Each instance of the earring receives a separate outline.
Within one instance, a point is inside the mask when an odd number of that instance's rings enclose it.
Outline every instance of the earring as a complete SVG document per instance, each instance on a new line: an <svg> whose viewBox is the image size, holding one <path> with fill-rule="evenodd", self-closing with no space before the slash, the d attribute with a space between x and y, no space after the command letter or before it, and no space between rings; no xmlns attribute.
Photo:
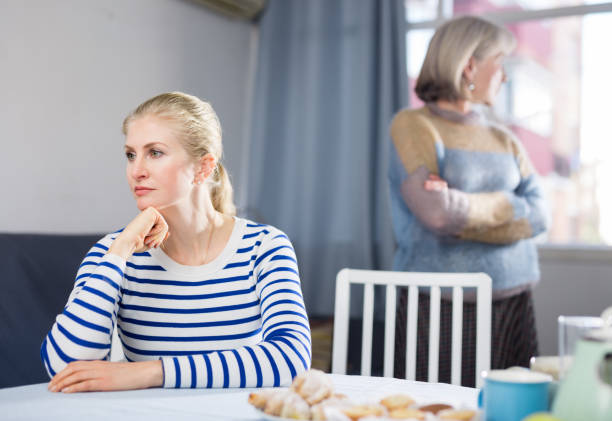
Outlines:
<svg viewBox="0 0 612 421"><path fill-rule="evenodd" d="M475 87L474 83L472 82L471 81L468 85L469 92L470 91L474 91Z"/></svg>

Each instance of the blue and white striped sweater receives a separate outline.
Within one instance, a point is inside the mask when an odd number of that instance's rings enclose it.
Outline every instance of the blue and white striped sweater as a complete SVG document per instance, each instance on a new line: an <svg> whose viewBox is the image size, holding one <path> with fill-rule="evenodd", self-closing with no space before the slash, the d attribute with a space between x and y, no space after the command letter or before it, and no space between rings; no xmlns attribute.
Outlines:
<svg viewBox="0 0 612 421"><path fill-rule="evenodd" d="M101 360L109 357L112 330L116 322L126 358L130 361L141 361L161 358L164 371L164 387L254 387L288 385L294 376L310 367L311 357L310 330L301 292L295 253L287 236L276 228L236 218L233 232L225 249L214 261L199 267L179 265L158 249L134 254L127 262L115 255L105 254L117 233L109 234L92 247L78 270L74 288L65 307L42 344L41 357L51 377L72 360Z"/></svg>

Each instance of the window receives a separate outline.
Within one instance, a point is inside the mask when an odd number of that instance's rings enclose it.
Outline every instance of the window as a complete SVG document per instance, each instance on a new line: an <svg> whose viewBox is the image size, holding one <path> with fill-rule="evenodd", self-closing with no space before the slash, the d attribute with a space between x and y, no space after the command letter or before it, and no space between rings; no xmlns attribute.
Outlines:
<svg viewBox="0 0 612 421"><path fill-rule="evenodd" d="M517 49L507 61L506 71L509 79L498 96L494 109L495 115L507 124L522 142L542 179L550 208L552 224L545 241L554 244L612 245L612 135L606 123L609 118L606 104L612 97L612 56L607 45L612 39L612 3L575 0L406 0L408 26L407 39L407 67L411 91L410 104L413 108L422 104L414 94L413 88L430 39L435 29L446 15L476 14L505 25L517 38Z"/></svg>

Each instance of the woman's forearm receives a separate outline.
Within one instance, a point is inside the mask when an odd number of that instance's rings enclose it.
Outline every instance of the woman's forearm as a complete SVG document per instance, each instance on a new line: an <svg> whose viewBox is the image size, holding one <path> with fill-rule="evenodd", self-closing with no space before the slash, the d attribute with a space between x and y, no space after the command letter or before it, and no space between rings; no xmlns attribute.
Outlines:
<svg viewBox="0 0 612 421"><path fill-rule="evenodd" d="M51 392L61 392L68 393L94 391L136 390L163 386L163 372L161 360L138 362L114 362L95 360L91 361L76 361L69 364L61 371L54 376L49 383L48 388Z"/></svg>
<svg viewBox="0 0 612 421"><path fill-rule="evenodd" d="M133 364L140 364L142 367L142 372L145 383L144 387L148 388L155 387L161 387L163 384L163 371L162 364L161 360L156 360L152 361L148 361L135 363Z"/></svg>
<svg viewBox="0 0 612 421"><path fill-rule="evenodd" d="M465 229L457 236L464 240L479 242L490 244L510 244L525 239L533 237L535 235L526 219L521 219L496 227L484 229Z"/></svg>
<svg viewBox="0 0 612 421"><path fill-rule="evenodd" d="M135 245L121 237L120 234L113 242L108 250L107 254L114 254L126 260L132 255L135 249Z"/></svg>

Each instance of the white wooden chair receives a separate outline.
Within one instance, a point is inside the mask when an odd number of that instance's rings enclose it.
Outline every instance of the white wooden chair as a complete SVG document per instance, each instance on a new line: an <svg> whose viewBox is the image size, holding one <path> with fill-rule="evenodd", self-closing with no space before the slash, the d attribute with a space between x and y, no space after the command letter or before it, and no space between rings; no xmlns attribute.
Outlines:
<svg viewBox="0 0 612 421"><path fill-rule="evenodd" d="M374 293L374 285L386 285L386 298L383 376L393 377L395 336L396 292L397 287L408 287L406 350L406 379L415 380L416 360L417 324L419 287L430 287L430 318L428 368L428 382L438 382L440 307L442 287L451 287L453 300L452 313L452 341L451 384L460 385L461 378L463 299L463 288L476 287L477 310L476 337L476 386L480 388L482 380L479 373L490 368L491 328L492 284L491 278L483 273L425 273L343 269L337 274L336 285L332 361L332 373L346 374L349 319L350 284L364 284L362 349L361 358L361 375L370 375L372 348Z"/></svg>

